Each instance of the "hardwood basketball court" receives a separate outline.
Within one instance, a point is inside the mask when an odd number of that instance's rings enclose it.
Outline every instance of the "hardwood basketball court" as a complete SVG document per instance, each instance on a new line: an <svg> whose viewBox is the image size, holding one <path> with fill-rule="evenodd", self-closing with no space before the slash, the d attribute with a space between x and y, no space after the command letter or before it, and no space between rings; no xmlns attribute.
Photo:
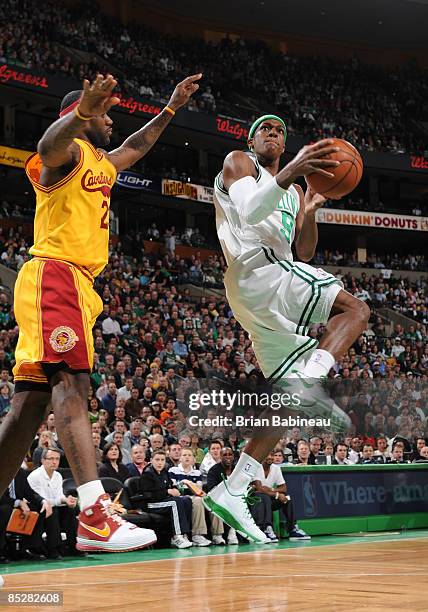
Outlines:
<svg viewBox="0 0 428 612"><path fill-rule="evenodd" d="M60 608L52 606L25 606L27 610L95 611L100 610L198 611L303 611L316 610L322 612L349 609L366 609L372 612L401 609L406 612L426 611L428 607L428 530L365 537L316 537L309 543L290 544L286 541L269 547L245 546L224 548L218 547L181 551L166 550L144 551L119 555L91 556L84 560L32 564L32 571L21 571L18 564L3 569L5 584L2 594L15 588L21 591L52 590L64 591L64 605ZM25 608L1 605L1 609L8 610Z"/></svg>

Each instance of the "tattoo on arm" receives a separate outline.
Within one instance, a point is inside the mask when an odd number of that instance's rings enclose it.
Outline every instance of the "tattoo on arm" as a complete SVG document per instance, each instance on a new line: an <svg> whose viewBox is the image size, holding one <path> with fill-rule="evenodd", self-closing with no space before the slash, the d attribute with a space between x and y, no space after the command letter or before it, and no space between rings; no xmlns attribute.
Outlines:
<svg viewBox="0 0 428 612"><path fill-rule="evenodd" d="M166 111L163 111L142 128L127 138L119 148L109 153L109 159L119 168L123 169L130 166L143 157L153 146L172 119L172 115Z"/></svg>

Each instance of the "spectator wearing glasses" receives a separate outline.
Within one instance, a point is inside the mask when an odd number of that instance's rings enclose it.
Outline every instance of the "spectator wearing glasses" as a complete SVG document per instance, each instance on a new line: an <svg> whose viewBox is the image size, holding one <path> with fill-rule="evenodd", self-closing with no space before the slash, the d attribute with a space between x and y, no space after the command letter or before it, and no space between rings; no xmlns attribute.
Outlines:
<svg viewBox="0 0 428 612"><path fill-rule="evenodd" d="M28 483L33 490L43 498L43 502L46 502L46 509L44 526L47 537L46 544L49 558L58 559L63 558L63 546L60 532L66 532L66 542L67 554L71 555L82 556L82 553L75 548L77 527L77 498L71 495L65 496L62 488L63 480L62 476L57 470L60 462L61 452L58 448L49 448L43 448L42 457L42 465L28 475Z"/></svg>

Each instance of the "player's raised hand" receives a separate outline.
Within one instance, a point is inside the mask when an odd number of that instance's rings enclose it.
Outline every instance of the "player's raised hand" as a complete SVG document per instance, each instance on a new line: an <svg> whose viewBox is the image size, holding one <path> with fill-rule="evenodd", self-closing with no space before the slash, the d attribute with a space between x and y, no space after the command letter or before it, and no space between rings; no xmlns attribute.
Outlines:
<svg viewBox="0 0 428 612"><path fill-rule="evenodd" d="M318 209L322 207L327 200L324 196L313 191L308 185L307 189L305 193L305 214L314 214Z"/></svg>
<svg viewBox="0 0 428 612"><path fill-rule="evenodd" d="M185 105L189 100L192 95L199 89L199 84L196 82L201 79L203 73L199 73L188 77L181 82L177 84L168 104L168 107L175 111Z"/></svg>
<svg viewBox="0 0 428 612"><path fill-rule="evenodd" d="M83 82L83 93L79 105L79 112L86 117L93 117L102 115L108 112L111 107L119 103L121 99L111 94L117 83L113 76L109 74L105 77L99 73L91 84L86 78Z"/></svg>
<svg viewBox="0 0 428 612"><path fill-rule="evenodd" d="M295 179L299 176L306 176L315 172L331 178L335 175L328 171L328 167L333 167L337 166L341 163L328 158L328 155L338 151L338 147L334 146L334 140L330 139L325 139L311 145L304 146L290 162L285 166Z"/></svg>

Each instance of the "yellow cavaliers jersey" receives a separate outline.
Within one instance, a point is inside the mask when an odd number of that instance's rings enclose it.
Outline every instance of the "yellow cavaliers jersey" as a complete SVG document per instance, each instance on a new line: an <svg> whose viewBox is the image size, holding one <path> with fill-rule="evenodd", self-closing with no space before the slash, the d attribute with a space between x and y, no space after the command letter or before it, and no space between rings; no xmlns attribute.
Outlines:
<svg viewBox="0 0 428 612"><path fill-rule="evenodd" d="M74 169L65 177L50 187L44 187L39 183L42 167L42 162L37 152L27 160L25 168L36 194L36 210L34 224L34 243L29 252L34 256L63 260L85 268L94 277L101 273L108 261L109 221L110 193L116 178L116 170L112 163L89 143L75 137L74 141L80 148L80 160Z"/></svg>

